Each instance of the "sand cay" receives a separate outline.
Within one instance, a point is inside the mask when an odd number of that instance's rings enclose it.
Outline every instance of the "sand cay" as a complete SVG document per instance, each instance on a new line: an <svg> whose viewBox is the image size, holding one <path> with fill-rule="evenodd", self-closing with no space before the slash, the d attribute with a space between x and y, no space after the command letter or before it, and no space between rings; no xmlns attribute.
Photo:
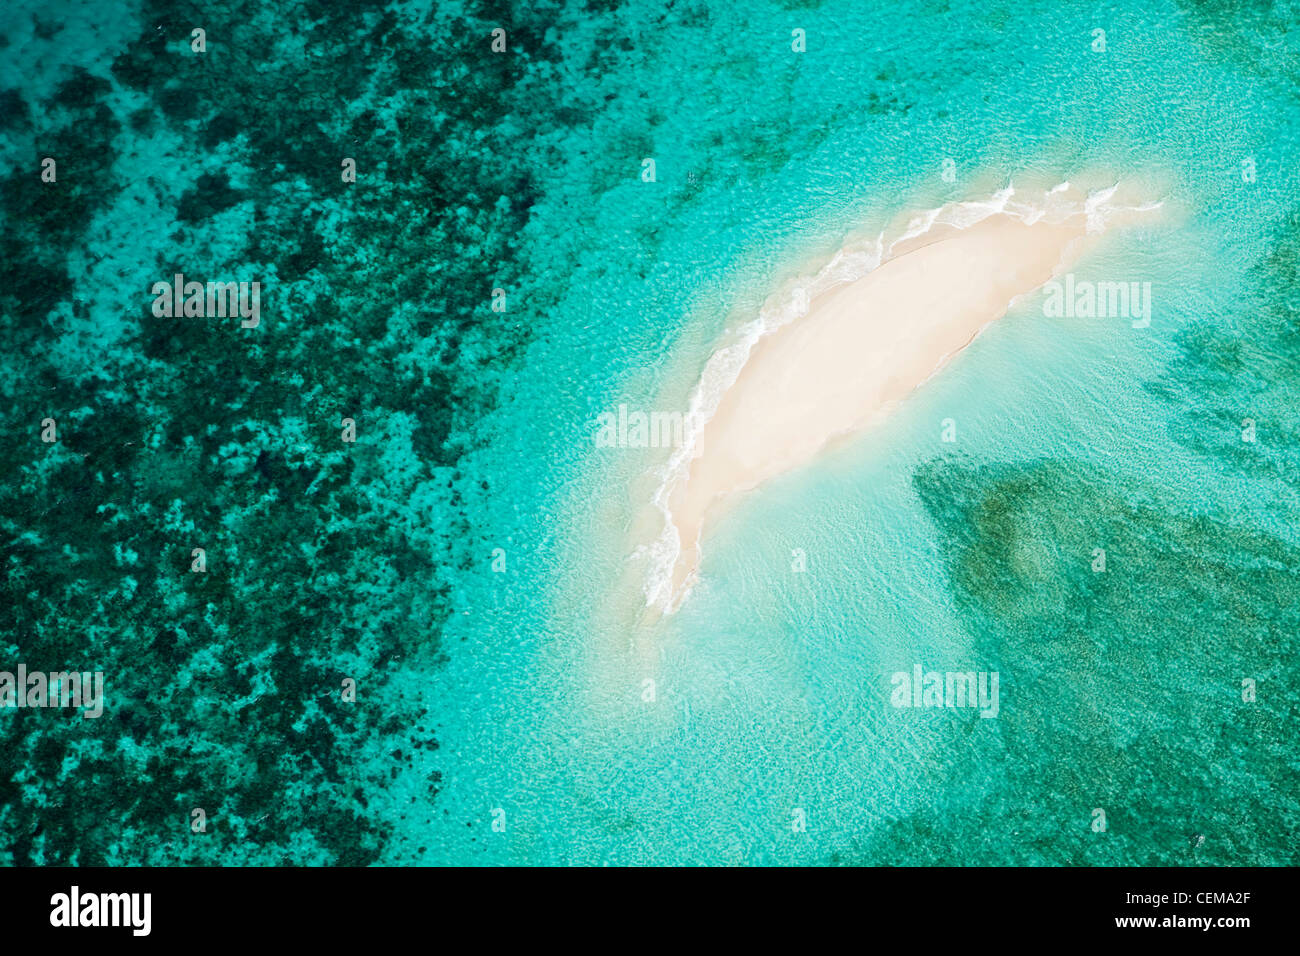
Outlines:
<svg viewBox="0 0 1300 956"><path fill-rule="evenodd" d="M1114 188L1087 196L1063 183L1032 202L1010 201L1013 189L994 197L992 204L961 204L934 210L912 221L890 245L882 238L880 264L859 278L830 289L810 301L807 313L757 339L736 377L692 437L689 453L667 476L659 497L672 545L657 571L661 579L647 583L647 605L674 611L691 587L700 563L700 543L712 517L733 496L805 464L833 443L873 425L967 346L1021 296L1031 293L1068 268L1110 229L1152 214L1159 204L1124 204Z"/></svg>

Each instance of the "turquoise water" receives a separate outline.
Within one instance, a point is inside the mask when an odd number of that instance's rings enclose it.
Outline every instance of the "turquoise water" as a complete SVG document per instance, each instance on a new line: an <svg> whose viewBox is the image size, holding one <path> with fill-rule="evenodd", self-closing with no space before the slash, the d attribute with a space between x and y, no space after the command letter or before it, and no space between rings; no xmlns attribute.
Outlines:
<svg viewBox="0 0 1300 956"><path fill-rule="evenodd" d="M1295 739L1300 542L1297 526L1300 240L1300 12L1293 6L1022 4L551 4L522 6L399 4L389 6L21 7L5 13L5 424L24 438L5 448L6 659L105 668L110 702L102 723L12 713L0 783L0 851L10 862L1244 864L1296 863L1300 791ZM856 236L873 235L899 215L1025 183L1146 182L1165 214L1109 238L1073 270L1080 279L1152 282L1152 321L1046 319L1037 295L1024 299L880 427L747 495L707 532L700 581L678 613L648 624L635 549L662 449L596 448L597 416L619 406L682 409L718 343ZM261 329L154 319L146 290L173 272L266 282ZM925 670L999 672L1001 712L891 707L891 674ZM187 571L193 540L206 541L213 569L202 581ZM39 158L60 157L60 193L41 192ZM68 424L54 448L35 438L46 413ZM359 681L357 705L336 699L344 676ZM342 415L359 422L355 446L339 442ZM358 158L357 183L339 181L342 156ZM208 30L207 53L187 49L196 24ZM187 814L201 805L211 826L195 835ZM508 53L491 53L493 27L507 28Z"/></svg>

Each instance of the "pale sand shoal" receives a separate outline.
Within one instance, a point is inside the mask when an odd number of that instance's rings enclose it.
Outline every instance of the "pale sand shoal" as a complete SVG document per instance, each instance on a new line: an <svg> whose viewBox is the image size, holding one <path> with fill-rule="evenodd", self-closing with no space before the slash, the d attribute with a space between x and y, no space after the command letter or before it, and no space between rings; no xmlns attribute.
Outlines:
<svg viewBox="0 0 1300 956"><path fill-rule="evenodd" d="M1033 291L1069 268L1097 237L1087 233L1083 214L1058 223L1027 224L1000 213L965 229L940 227L892 250L892 256L877 269L814 300L807 314L761 339L697 439L694 459L668 495L670 518L680 535L681 549L672 574L672 609L677 606L696 573L700 557L700 535L728 497L803 465L836 440L873 424L965 347L990 323L1006 313L1015 298Z"/></svg>

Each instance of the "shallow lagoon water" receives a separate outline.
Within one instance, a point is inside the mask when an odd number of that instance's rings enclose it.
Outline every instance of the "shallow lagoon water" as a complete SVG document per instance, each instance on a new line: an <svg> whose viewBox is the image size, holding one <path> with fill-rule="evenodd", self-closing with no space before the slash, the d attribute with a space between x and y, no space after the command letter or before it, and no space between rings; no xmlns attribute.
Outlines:
<svg viewBox="0 0 1300 956"><path fill-rule="evenodd" d="M13 862L761 863L1294 863L1299 814L1294 746L1297 601L1295 296L1300 235L1295 31L1285 13L1149 2L1123 12L1058 4L718 5L476 6L206 10L207 59L187 54L192 10L13 6L5 33L5 424L30 435L46 413L67 424L58 449L22 442L5 450L8 656L105 667L111 706L97 728L38 725L30 712L7 729L0 846ZM846 240L914 211L1012 186L1110 174L1153 181L1177 216L1107 243L1074 270L1079 278L1152 282L1153 322L1049 319L1029 296L880 427L744 498L711 533L699 585L678 613L643 628L631 527L661 450L596 448L596 418L624 402L643 408L690 391L719 342L797 278L815 273ZM270 290L261 339L239 339L235 329L150 323L147 284L178 269L201 276L261 276ZM891 674L924 668L1000 672L1000 714L890 706ZM57 206L34 177L45 154L64 156ZM212 840L194 841L183 823L189 807L207 806ZM215 573L196 583L184 556L204 539ZM334 700L342 676L360 679L359 709ZM339 182L340 157L357 156L360 175L349 192ZM337 440L342 415L361 424L354 448ZM489 52L495 25L507 26L510 53Z"/></svg>

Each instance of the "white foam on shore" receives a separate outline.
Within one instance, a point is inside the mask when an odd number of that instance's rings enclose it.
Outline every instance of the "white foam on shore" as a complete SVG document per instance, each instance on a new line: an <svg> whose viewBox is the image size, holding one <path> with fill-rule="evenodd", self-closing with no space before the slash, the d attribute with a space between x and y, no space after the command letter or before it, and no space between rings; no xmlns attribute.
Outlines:
<svg viewBox="0 0 1300 956"><path fill-rule="evenodd" d="M680 537L671 519L669 500L674 481L688 469L694 457L698 436L715 412L723 396L736 380L755 344L765 336L807 313L812 300L826 291L870 273L884 261L883 233L872 242L841 248L824 268L811 277L799 277L780 294L771 298L760 310L758 316L726 336L726 341L711 355L691 396L683 427L683 441L673 452L659 474L660 480L652 501L663 518L663 528L654 542L636 549L632 557L647 559L646 605L669 609L672 570L681 551Z"/></svg>
<svg viewBox="0 0 1300 956"><path fill-rule="evenodd" d="M899 235L887 243L883 232L873 240L847 243L817 274L796 278L761 308L758 315L728 335L706 362L699 382L691 394L688 412L684 417L683 440L660 470L653 503L664 524L653 543L636 548L631 558L646 561L644 588L646 606L671 614L691 590L689 579L677 594L672 593L673 573L683 546L668 503L675 485L685 477L696 455L698 437L713 416L728 389L735 383L756 344L765 336L808 313L812 301L829 290L860 279L894 257L895 249L940 227L966 229L995 215L1007 215L1029 225L1042 221L1055 224L1083 214L1089 235L1104 230L1111 216L1119 213L1154 210L1162 204L1157 202L1135 207L1112 204L1118 185L1095 191L1082 200L1069 198L1070 183L1064 181L1035 200L1017 198L1015 188L1009 185L985 200L954 202L912 216Z"/></svg>

